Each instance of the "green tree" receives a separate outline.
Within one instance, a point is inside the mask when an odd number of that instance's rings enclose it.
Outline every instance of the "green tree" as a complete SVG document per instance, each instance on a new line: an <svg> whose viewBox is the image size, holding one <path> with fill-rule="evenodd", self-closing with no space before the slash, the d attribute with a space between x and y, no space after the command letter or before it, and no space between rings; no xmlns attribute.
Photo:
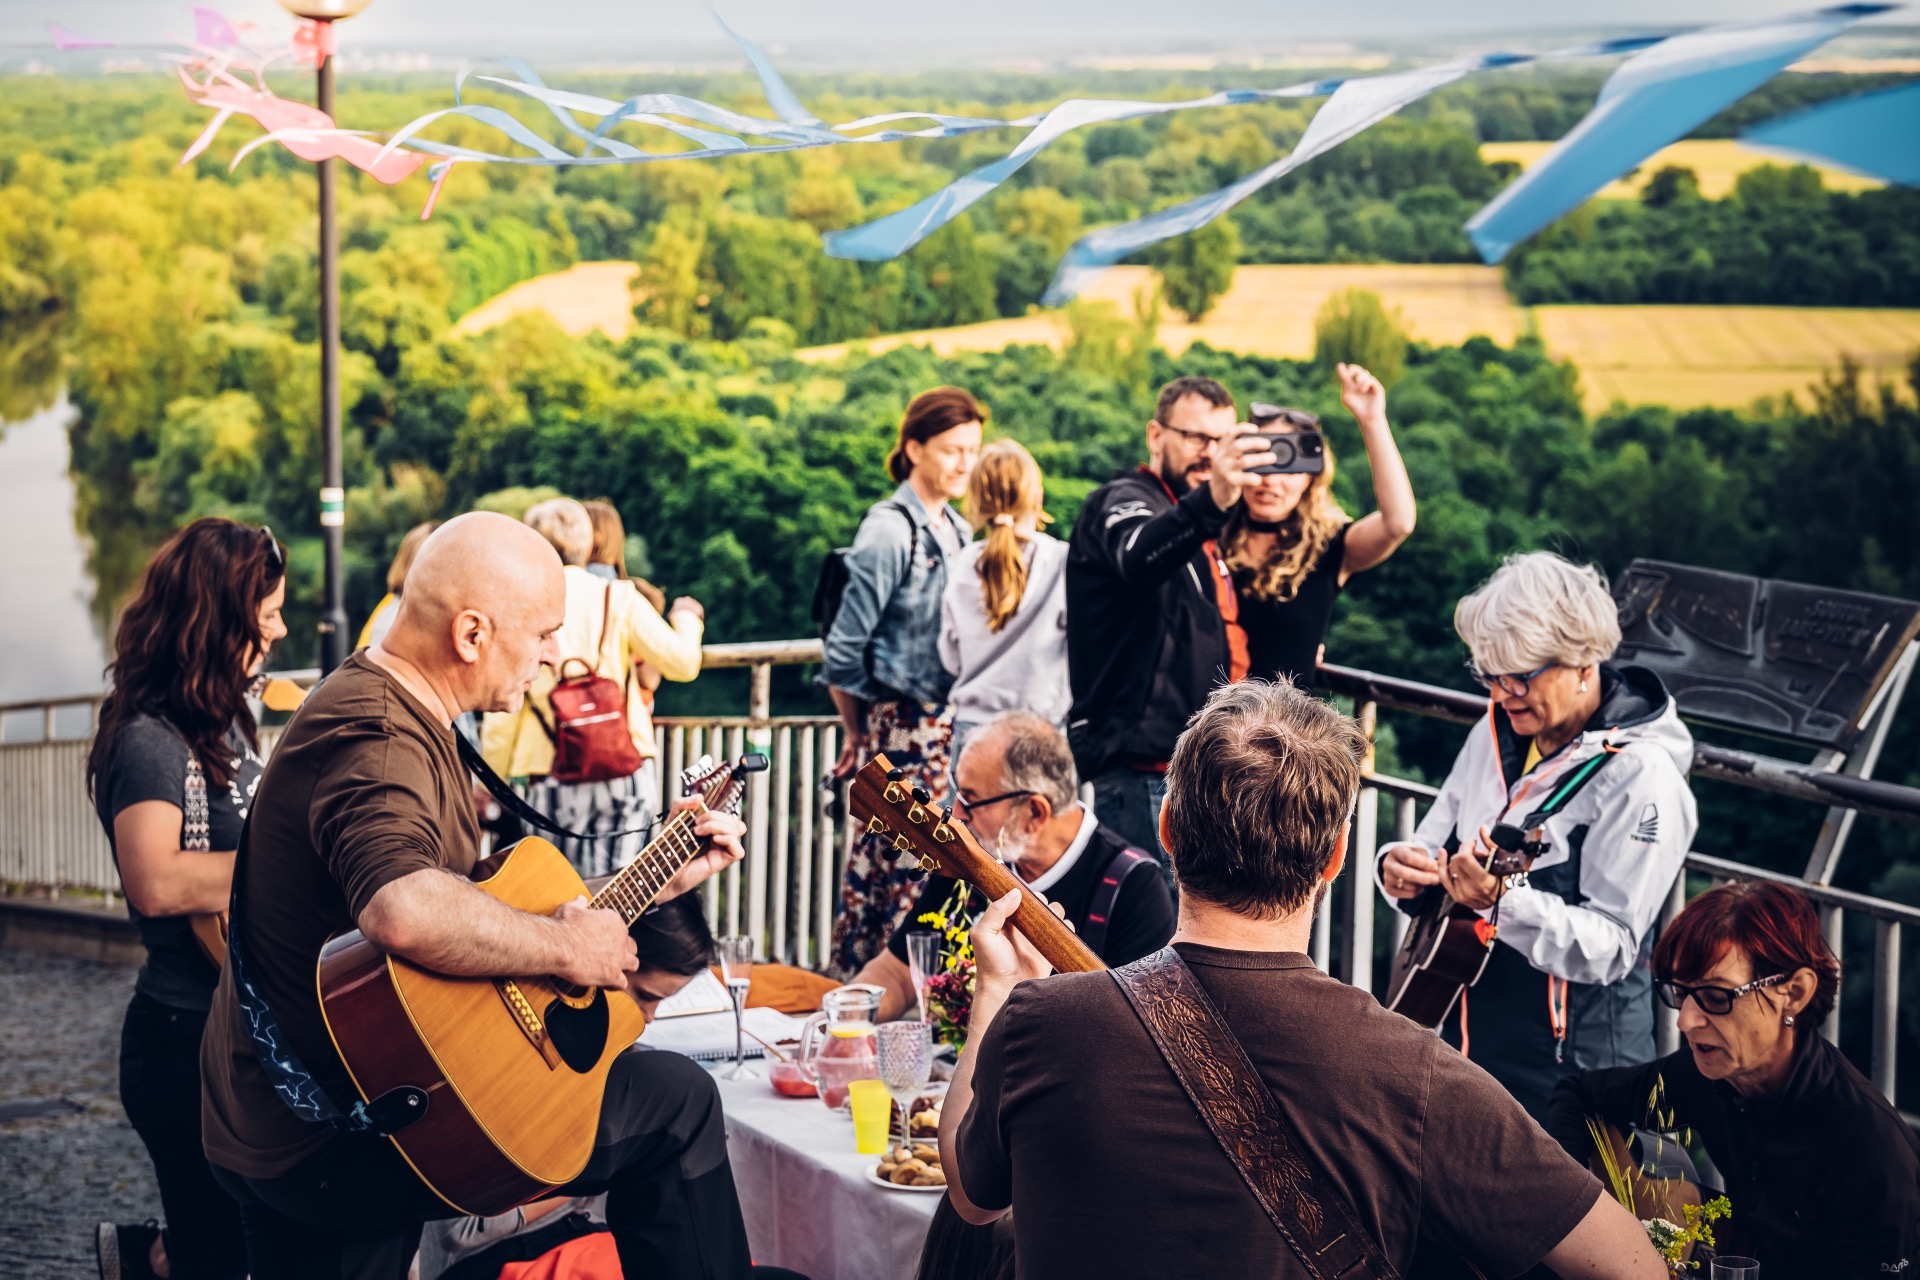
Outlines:
<svg viewBox="0 0 1920 1280"><path fill-rule="evenodd" d="M1239 257L1240 239L1231 218L1222 216L1194 231L1161 243L1148 253L1149 261L1158 271L1164 300L1193 323L1210 313L1217 299L1231 287L1235 265Z"/></svg>
<svg viewBox="0 0 1920 1280"><path fill-rule="evenodd" d="M1406 365L1408 341L1398 311L1387 308L1375 292L1350 288L1328 297L1315 319L1315 363L1326 369L1340 362L1362 365L1389 387L1400 380Z"/></svg>

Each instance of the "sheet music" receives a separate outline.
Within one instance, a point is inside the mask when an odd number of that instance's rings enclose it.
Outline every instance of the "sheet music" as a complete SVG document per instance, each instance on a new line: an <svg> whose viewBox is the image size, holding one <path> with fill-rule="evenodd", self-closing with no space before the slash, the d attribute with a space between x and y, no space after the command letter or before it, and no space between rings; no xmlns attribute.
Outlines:
<svg viewBox="0 0 1920 1280"><path fill-rule="evenodd" d="M736 1047L734 1020L730 1012L700 1014L649 1023L638 1043L647 1048L677 1052L700 1061L731 1059ZM798 1038L803 1022L771 1008L760 1007L744 1010L744 1025L748 1031L771 1042ZM749 1035L744 1042L748 1058L766 1056L763 1048Z"/></svg>
<svg viewBox="0 0 1920 1280"><path fill-rule="evenodd" d="M732 1005L729 993L723 983L708 970L704 969L676 994L660 1003L654 1017L664 1019L721 1012L731 1013Z"/></svg>

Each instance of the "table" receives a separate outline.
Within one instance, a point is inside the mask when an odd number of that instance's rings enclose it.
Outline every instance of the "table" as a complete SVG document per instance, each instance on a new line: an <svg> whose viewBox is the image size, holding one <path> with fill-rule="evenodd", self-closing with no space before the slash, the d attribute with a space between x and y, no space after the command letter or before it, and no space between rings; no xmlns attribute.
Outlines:
<svg viewBox="0 0 1920 1280"><path fill-rule="evenodd" d="M869 1182L864 1175L879 1158L854 1152L851 1119L825 1108L817 1098L788 1098L775 1094L765 1078L732 1082L716 1078L726 1117L729 1154L755 1261L792 1268L815 1280L913 1280L930 1219L942 1196L927 1193L889 1190Z"/></svg>

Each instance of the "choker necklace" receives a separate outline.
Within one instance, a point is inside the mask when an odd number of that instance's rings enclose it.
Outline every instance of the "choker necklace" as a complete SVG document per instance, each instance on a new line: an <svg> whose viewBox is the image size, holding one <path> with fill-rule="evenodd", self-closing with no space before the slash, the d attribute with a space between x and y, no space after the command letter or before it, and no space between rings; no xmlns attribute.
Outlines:
<svg viewBox="0 0 1920 1280"><path fill-rule="evenodd" d="M1266 534L1277 534L1283 531L1285 527L1285 521L1264 521L1248 518L1245 522L1245 527L1248 532Z"/></svg>

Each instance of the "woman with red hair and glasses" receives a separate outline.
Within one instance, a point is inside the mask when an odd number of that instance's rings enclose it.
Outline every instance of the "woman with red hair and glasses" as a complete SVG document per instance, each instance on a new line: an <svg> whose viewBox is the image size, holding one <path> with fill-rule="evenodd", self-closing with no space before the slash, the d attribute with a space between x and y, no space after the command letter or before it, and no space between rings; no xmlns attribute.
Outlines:
<svg viewBox="0 0 1920 1280"><path fill-rule="evenodd" d="M194 918L227 911L238 839L261 774L255 718L247 700L273 644L284 636L285 550L268 529L203 517L179 531L156 552L118 623L111 678L86 766L91 796L112 850L132 917L147 952L123 1026L119 1070L122 1105L152 1158L168 1229L100 1223L96 1238L102 1280L158 1275L178 1280L240 1280L247 1272L239 1208L213 1180L201 1146L199 1045L220 970L194 934Z"/></svg>
<svg viewBox="0 0 1920 1280"><path fill-rule="evenodd" d="M1586 1072L1560 1081L1551 1102L1548 1129L1577 1159L1593 1154L1589 1117L1619 1127L1696 1136L1724 1181L1734 1211L1730 1223L1714 1228L1721 1253L1756 1257L1770 1279L1908 1276L1920 1255L1920 1142L1888 1100L1817 1031L1835 1007L1840 969L1807 896L1780 884L1758 882L1726 885L1695 898L1662 934L1653 956L1658 998L1677 1013L1686 1048L1648 1064Z"/></svg>

